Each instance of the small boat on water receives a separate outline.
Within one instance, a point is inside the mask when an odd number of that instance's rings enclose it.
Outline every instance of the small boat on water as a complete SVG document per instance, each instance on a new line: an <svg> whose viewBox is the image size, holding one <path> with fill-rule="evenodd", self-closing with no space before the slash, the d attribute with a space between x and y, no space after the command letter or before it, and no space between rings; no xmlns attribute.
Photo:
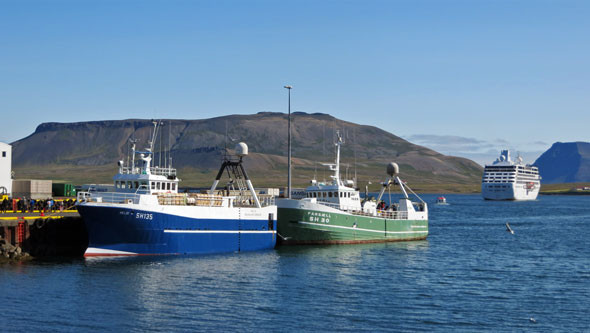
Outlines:
<svg viewBox="0 0 590 333"><path fill-rule="evenodd" d="M343 141L339 135L336 144L336 159L334 164L326 164L334 172L331 183L323 183L312 180L311 185L305 189L304 198L299 200L291 199L278 200L278 231L281 243L288 244L335 244L366 243L413 240L421 240L426 238L428 234L428 211L427 204L418 197L419 202L411 202L407 192L412 190L398 178L399 169L396 163L390 163L387 168L388 177L383 184L381 191L376 201L366 198L362 200L358 190L354 186L354 182L342 180L340 176L340 147ZM393 185L399 186L403 196L397 203L393 203L388 207L381 201L386 190Z"/></svg>
<svg viewBox="0 0 590 333"><path fill-rule="evenodd" d="M114 191L107 192L91 191L79 193L77 208L84 221L88 232L89 244L84 256L146 255L151 254L199 254L273 249L276 243L277 208L271 195L257 195L241 161L248 153L246 143L239 143L236 147L237 156L225 158L209 193L178 193L179 180L172 165L152 166L153 147L159 124L155 121L150 145L145 151L135 151L135 141L132 146L132 161L129 166L119 161L119 171L114 177ZM225 171L232 178L225 194L216 194L216 188ZM139 155L139 163L135 163L135 154Z"/></svg>
<svg viewBox="0 0 590 333"><path fill-rule="evenodd" d="M448 205L446 198L444 196L440 196L436 199L436 203L434 204L441 205Z"/></svg>

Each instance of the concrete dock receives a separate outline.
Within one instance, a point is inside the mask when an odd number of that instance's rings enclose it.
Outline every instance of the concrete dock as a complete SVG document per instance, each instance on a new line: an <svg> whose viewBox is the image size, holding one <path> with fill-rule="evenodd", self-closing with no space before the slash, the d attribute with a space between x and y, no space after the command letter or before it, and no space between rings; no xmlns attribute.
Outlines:
<svg viewBox="0 0 590 333"><path fill-rule="evenodd" d="M32 258L55 256L82 256L88 245L88 238L84 223L76 210L68 210L60 212L44 213L37 211L21 213L8 212L0 214L0 257L4 260L20 260Z"/></svg>

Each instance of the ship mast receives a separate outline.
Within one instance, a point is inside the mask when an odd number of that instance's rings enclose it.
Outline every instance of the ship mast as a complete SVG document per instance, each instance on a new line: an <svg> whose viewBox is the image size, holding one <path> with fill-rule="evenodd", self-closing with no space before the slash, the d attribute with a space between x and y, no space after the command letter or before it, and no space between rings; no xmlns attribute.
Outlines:
<svg viewBox="0 0 590 333"><path fill-rule="evenodd" d="M333 184L337 186L343 185L342 184L340 176L340 147L343 143L343 140L338 130L337 129L336 134L337 138L335 143L334 143L336 147L336 157L335 164L323 164L325 163L321 164L327 166L331 169L330 170L334 171L334 175L330 176L333 180Z"/></svg>
<svg viewBox="0 0 590 333"><path fill-rule="evenodd" d="M342 143L343 143L342 138L338 130L337 129L336 134L337 138L335 144L337 148L336 151L336 161L334 169L334 174L333 178L336 184L336 185L340 185L341 181L340 180L340 147Z"/></svg>

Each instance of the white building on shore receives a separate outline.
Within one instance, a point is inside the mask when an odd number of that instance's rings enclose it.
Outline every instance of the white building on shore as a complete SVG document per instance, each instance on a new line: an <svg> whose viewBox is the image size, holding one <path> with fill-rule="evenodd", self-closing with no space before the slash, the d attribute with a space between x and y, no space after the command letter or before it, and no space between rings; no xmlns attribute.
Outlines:
<svg viewBox="0 0 590 333"><path fill-rule="evenodd" d="M11 145L4 143L0 142L0 195L5 194L11 195L12 191L12 180L11 171L12 163L12 149Z"/></svg>

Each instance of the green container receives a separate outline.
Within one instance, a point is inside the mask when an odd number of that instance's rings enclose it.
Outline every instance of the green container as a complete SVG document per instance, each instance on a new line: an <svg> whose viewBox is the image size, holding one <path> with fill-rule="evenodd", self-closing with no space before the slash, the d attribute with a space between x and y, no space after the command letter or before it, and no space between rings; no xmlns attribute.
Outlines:
<svg viewBox="0 0 590 333"><path fill-rule="evenodd" d="M74 186L75 185L63 183L53 183L52 186L52 192L54 197L75 197L76 195L76 190Z"/></svg>

